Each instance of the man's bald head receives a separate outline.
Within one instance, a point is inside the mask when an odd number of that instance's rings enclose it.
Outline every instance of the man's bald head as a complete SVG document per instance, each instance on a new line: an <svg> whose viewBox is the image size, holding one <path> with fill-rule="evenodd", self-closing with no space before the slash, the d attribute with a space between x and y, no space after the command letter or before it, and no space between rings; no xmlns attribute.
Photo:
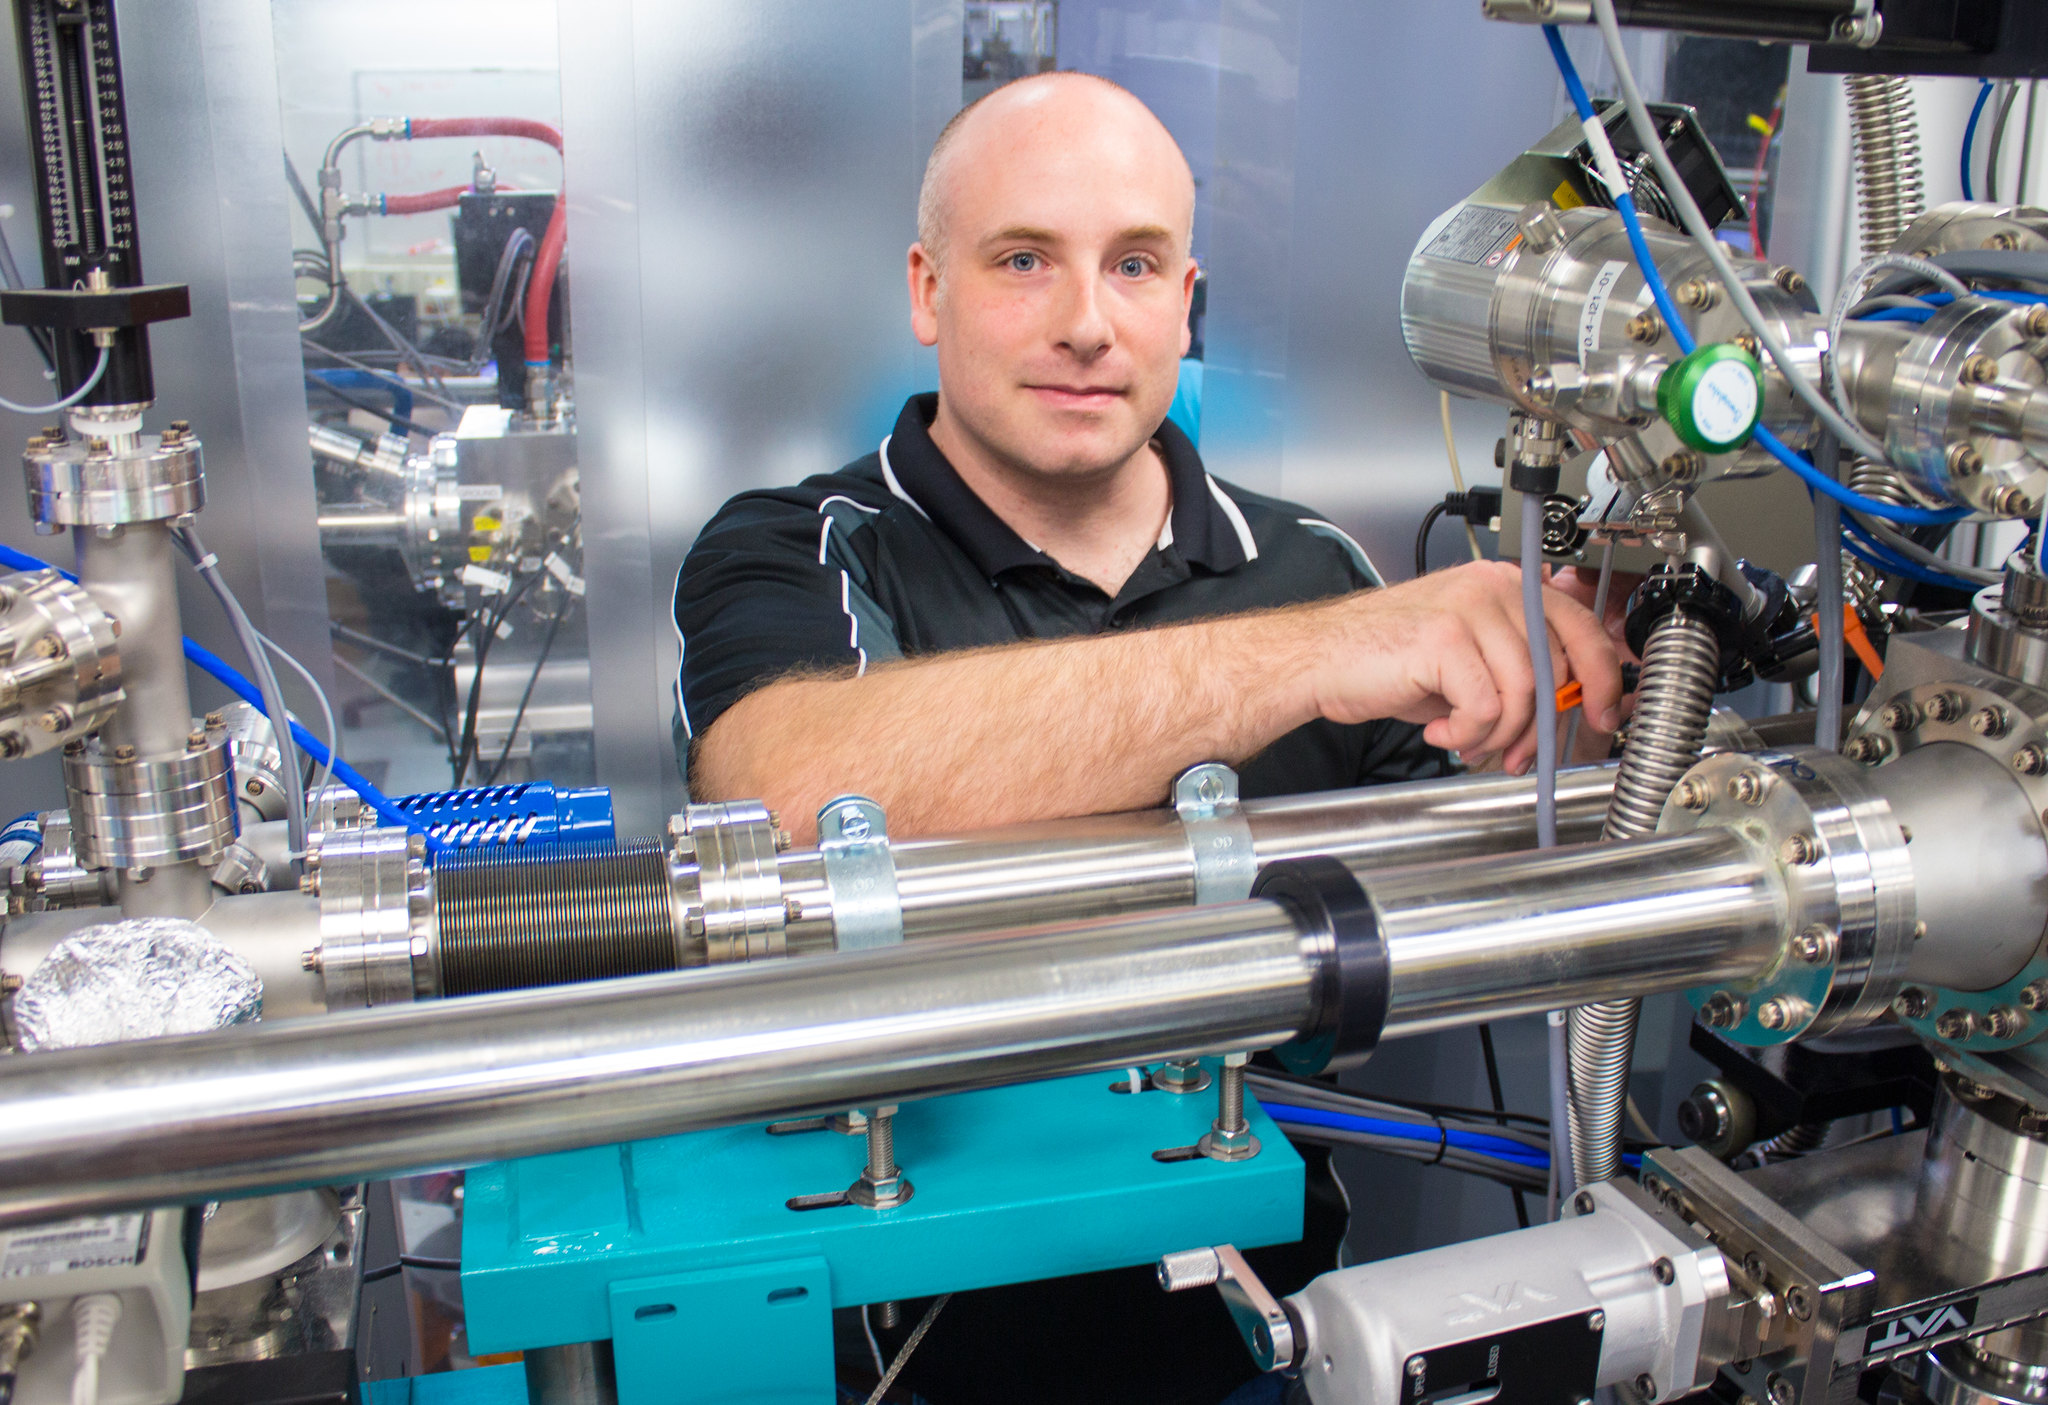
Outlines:
<svg viewBox="0 0 2048 1405"><path fill-rule="evenodd" d="M1080 160L1096 159L1110 165L1171 166L1185 192L1184 217L1175 223L1184 255L1191 239L1195 201L1193 174L1177 143L1157 117L1134 95L1109 79L1079 72L1051 72L1014 80L966 106L945 125L932 150L922 179L918 207L918 239L935 263L942 261L954 188L982 162L1009 158L1021 150L1048 144Z"/></svg>

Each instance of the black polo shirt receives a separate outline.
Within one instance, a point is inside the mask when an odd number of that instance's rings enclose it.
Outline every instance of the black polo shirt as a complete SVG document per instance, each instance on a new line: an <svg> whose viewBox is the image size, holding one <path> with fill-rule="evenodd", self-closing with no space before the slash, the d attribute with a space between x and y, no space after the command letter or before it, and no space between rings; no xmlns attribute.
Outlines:
<svg viewBox="0 0 2048 1405"><path fill-rule="evenodd" d="M679 751L745 693L799 668L864 670L890 660L1015 641L1090 635L1299 603L1382 584L1362 549L1341 530L1303 508L1224 484L1207 473L1191 441L1169 420L1155 436L1172 480L1172 509L1159 541L1113 598L1022 539L967 486L929 437L937 395L912 396L876 453L793 487L746 492L732 499L700 533L678 576L673 612L684 652L678 677ZM1419 727L1394 721L1347 726L1316 720L1285 735L1239 768L1246 797L1281 795L1446 774L1446 757L1422 741Z"/></svg>

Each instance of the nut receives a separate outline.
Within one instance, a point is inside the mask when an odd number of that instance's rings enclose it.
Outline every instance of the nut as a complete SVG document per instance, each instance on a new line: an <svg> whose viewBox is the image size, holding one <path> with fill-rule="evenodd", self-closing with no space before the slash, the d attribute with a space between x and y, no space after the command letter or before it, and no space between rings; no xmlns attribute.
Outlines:
<svg viewBox="0 0 2048 1405"><path fill-rule="evenodd" d="M1983 1019L1984 1032L1994 1038L2007 1039L2017 1035L2025 1026L2027 1020L2021 1011L2011 1006L1996 1006L1986 1013Z"/></svg>
<svg viewBox="0 0 2048 1405"><path fill-rule="evenodd" d="M1655 1379L1650 1373L1641 1373L1635 1379L1635 1388L1644 1401L1651 1401L1655 1399L1657 1393Z"/></svg>
<svg viewBox="0 0 2048 1405"><path fill-rule="evenodd" d="M1710 1028L1724 1029L1732 1028L1741 1023L1747 1012L1747 1003L1742 998L1724 990L1715 990L1703 1001L1699 1011L1699 1020Z"/></svg>
<svg viewBox="0 0 2048 1405"><path fill-rule="evenodd" d="M1704 811L1711 804L1711 793L1706 784L1694 778L1688 777L1681 780L1674 792L1674 797L1682 809L1694 812Z"/></svg>
<svg viewBox="0 0 2048 1405"><path fill-rule="evenodd" d="M1984 240L1982 247L1988 250L2012 250L2017 248L2019 244L2018 238L2013 232L2001 231L1993 234Z"/></svg>
<svg viewBox="0 0 2048 1405"><path fill-rule="evenodd" d="M66 730L72 723L73 717L69 710L61 705L51 707L36 717L36 726L46 732L54 734Z"/></svg>
<svg viewBox="0 0 2048 1405"><path fill-rule="evenodd" d="M1957 1008L1945 1011L1935 1020L1935 1033L1945 1040L1955 1041L1969 1038L1975 1032L1976 1018L1970 1010Z"/></svg>
<svg viewBox="0 0 2048 1405"><path fill-rule="evenodd" d="M1784 292L1796 296L1806 290L1807 282L1800 273L1791 267L1781 266L1772 271L1772 279Z"/></svg>
<svg viewBox="0 0 2048 1405"><path fill-rule="evenodd" d="M131 762L135 760L137 755L136 747L124 744L114 747L113 758L116 762Z"/></svg>
<svg viewBox="0 0 2048 1405"><path fill-rule="evenodd" d="M1731 778L1728 786L1730 797L1753 807L1762 805L1769 783L1769 778L1762 770L1752 768L1741 771Z"/></svg>
<svg viewBox="0 0 2048 1405"><path fill-rule="evenodd" d="M1952 692L1942 692L1930 699L1925 706L1926 716L1933 721L1945 723L1952 722L1961 716L1966 704L1961 696Z"/></svg>
<svg viewBox="0 0 2048 1405"><path fill-rule="evenodd" d="M1581 1190L1575 1195L1573 1201L1573 1207L1576 1212L1581 1215L1593 1213L1596 1207L1596 1202L1590 1191Z"/></svg>
<svg viewBox="0 0 2048 1405"><path fill-rule="evenodd" d="M1733 338L1733 343L1754 359L1760 359L1761 351L1761 342L1753 333L1743 332Z"/></svg>
<svg viewBox="0 0 2048 1405"><path fill-rule="evenodd" d="M1405 1372L1411 1378L1419 1380L1426 1375L1427 1367L1427 1358L1422 1355L1417 1355L1408 1359L1405 1366Z"/></svg>
<svg viewBox="0 0 2048 1405"><path fill-rule="evenodd" d="M2015 769L2028 776L2038 776L2048 770L2048 755L2039 744L2029 744L2014 753L2011 763Z"/></svg>
<svg viewBox="0 0 2048 1405"><path fill-rule="evenodd" d="M1918 1019L1924 1017L1932 1007L1932 997L1925 989L1909 986L1900 991L1893 1001L1893 1009L1901 1016L1910 1019Z"/></svg>
<svg viewBox="0 0 2048 1405"><path fill-rule="evenodd" d="M1804 1022L1807 1011L1806 1003L1793 997L1775 996L1764 1001L1757 1009L1756 1016L1758 1024L1767 1030L1782 1031L1791 1029Z"/></svg>
<svg viewBox="0 0 2048 1405"><path fill-rule="evenodd" d="M1662 320L1652 311L1645 309L1631 318L1626 328L1626 334L1633 341L1644 344L1651 344L1656 342L1663 336L1664 328Z"/></svg>
<svg viewBox="0 0 2048 1405"><path fill-rule="evenodd" d="M2027 1009L2038 1012L2048 1007L2048 979L2040 979L2030 983L2019 992L2020 1003Z"/></svg>
<svg viewBox="0 0 2048 1405"><path fill-rule="evenodd" d="M1880 719L1885 727L1895 732L1908 731L1919 724L1919 710L1910 702L1903 700L1896 700L1886 705L1880 714Z"/></svg>
<svg viewBox="0 0 2048 1405"><path fill-rule="evenodd" d="M1693 278L1681 283L1674 291L1674 297L1680 305L1696 310L1703 311L1711 309L1718 300L1715 286L1705 279Z"/></svg>
<svg viewBox="0 0 2048 1405"><path fill-rule="evenodd" d="M2032 516L2034 509L2033 500L2023 491L2017 487L2007 486L1999 489L1993 497L1992 504L1993 511L2000 515L2015 518Z"/></svg>
<svg viewBox="0 0 2048 1405"><path fill-rule="evenodd" d="M1968 443L1958 443L1947 452L1947 464L1952 477L1966 478L1975 476L1983 471L1984 463L1981 453Z"/></svg>
<svg viewBox="0 0 2048 1405"><path fill-rule="evenodd" d="M1843 754L1851 760L1870 765L1879 764L1893 752L1893 746L1889 739L1877 734L1865 733L1852 738L1843 748Z"/></svg>
<svg viewBox="0 0 2048 1405"><path fill-rule="evenodd" d="M1825 964L1833 958L1837 942L1835 934L1823 924L1812 924L1796 934L1792 941L1792 951L1803 964L1816 965Z"/></svg>
<svg viewBox="0 0 2048 1405"><path fill-rule="evenodd" d="M1962 376L1965 381L1982 384L1993 382L1998 378L1999 368L1995 358L1979 353L1972 355L1966 359L1962 368Z"/></svg>
<svg viewBox="0 0 2048 1405"><path fill-rule="evenodd" d="M1805 866L1816 862L1822 857L1821 845L1814 837L1801 833L1788 836L1780 845L1779 854L1781 861L1789 865Z"/></svg>
<svg viewBox="0 0 2048 1405"><path fill-rule="evenodd" d="M1667 1257L1660 1257L1651 1265L1653 1277L1659 1284L1668 1285L1675 1280L1675 1268L1671 1260Z"/></svg>
<svg viewBox="0 0 2048 1405"><path fill-rule="evenodd" d="M1969 720L1969 726L1976 734L1989 738L2003 737L2009 729L2009 720L2004 710L1997 707L1986 707L1973 712Z"/></svg>
<svg viewBox="0 0 2048 1405"><path fill-rule="evenodd" d="M187 749L194 751L203 750L206 745L206 737L203 731L195 731L188 733L186 740Z"/></svg>
<svg viewBox="0 0 2048 1405"><path fill-rule="evenodd" d="M1675 483L1688 484L1697 480L1705 470L1705 461L1701 455L1690 450L1681 450L1668 456L1661 464L1662 473Z"/></svg>

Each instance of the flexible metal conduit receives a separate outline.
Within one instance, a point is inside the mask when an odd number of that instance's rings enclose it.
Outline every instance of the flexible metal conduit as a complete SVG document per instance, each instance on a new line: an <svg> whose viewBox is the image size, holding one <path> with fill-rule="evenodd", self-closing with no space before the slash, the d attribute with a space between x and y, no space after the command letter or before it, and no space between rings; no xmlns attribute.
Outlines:
<svg viewBox="0 0 2048 1405"><path fill-rule="evenodd" d="M196 1202L290 1185L313 1185L979 1088L1208 1050L1266 1047L1323 1027L1330 941L1278 903L1258 900L993 936L960 935L875 951L649 976L151 1041L146 1058L116 1045L0 1059L0 1227L127 1207ZM1390 955L1389 1037L1550 1006L1738 977L1767 965L1781 948L1781 881L1773 859L1730 830L1408 869L1371 884Z"/></svg>
<svg viewBox="0 0 2048 1405"><path fill-rule="evenodd" d="M1720 669L1719 644L1710 626L1680 608L1655 627L1645 646L1641 686L1604 831L1610 841L1653 835L1672 789L1700 756ZM1639 998L1588 1004L1570 1016L1571 1150L1575 1182L1582 1186L1613 1177L1619 1166L1621 1129L1640 1008Z"/></svg>

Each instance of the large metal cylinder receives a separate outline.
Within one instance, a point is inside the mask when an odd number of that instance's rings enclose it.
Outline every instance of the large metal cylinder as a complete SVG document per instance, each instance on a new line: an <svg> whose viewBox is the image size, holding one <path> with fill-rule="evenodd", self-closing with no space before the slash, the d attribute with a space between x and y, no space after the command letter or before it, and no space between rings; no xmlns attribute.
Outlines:
<svg viewBox="0 0 2048 1405"><path fill-rule="evenodd" d="M875 951L651 976L153 1041L145 1059L113 1046L0 1060L0 1226L127 1206L191 1202L285 1186L309 1185L967 1090L1202 1051L1268 1047L1320 1030L1333 938L1281 903L1255 900L1016 933L939 938ZM1709 970L1732 977L1774 960L1784 899L1775 863L1740 834L1722 832L1407 870L1376 882L1373 905L1389 949L1388 1034L1412 1033L1548 1005L1683 986Z"/></svg>

